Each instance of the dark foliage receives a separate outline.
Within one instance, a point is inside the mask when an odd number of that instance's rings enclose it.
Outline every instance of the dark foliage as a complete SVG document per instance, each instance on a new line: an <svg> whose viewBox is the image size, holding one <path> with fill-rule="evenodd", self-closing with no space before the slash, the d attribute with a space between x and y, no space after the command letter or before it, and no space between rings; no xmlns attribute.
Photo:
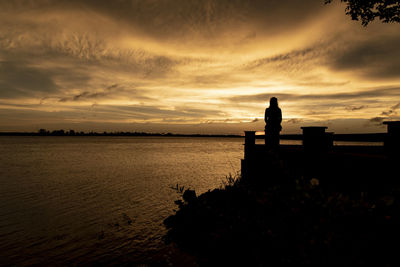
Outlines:
<svg viewBox="0 0 400 267"><path fill-rule="evenodd" d="M350 16L354 20L361 21L362 25L366 26L376 18L380 19L383 23L390 23L395 22L400 23L400 1L396 0L340 0L347 4L346 10L346 14ZM325 3L330 3L334 0L325 0Z"/></svg>
<svg viewBox="0 0 400 267"><path fill-rule="evenodd" d="M382 191L364 190L345 192L322 187L318 179L307 179L303 177L293 177L286 172L277 170L273 174L279 176L280 183L266 183L266 179L252 180L239 180L234 183L229 183L225 188L209 191L196 197L194 192L189 192L190 201L178 202L179 210L163 222L169 230L165 240L175 243L182 249L197 257L201 266L269 266L313 264L318 265L344 265L365 264L399 266L400 260L397 256L398 241L400 237L398 226L400 222L399 213L400 203L399 199L400 191L394 188Z"/></svg>

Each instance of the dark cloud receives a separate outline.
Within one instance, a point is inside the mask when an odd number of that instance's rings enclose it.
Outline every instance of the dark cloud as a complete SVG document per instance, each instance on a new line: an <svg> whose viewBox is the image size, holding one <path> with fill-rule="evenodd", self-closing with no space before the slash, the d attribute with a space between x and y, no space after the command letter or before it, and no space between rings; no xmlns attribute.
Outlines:
<svg viewBox="0 0 400 267"><path fill-rule="evenodd" d="M361 75L376 78L398 78L400 75L400 50L398 49L400 46L400 35L395 36L391 35L392 36L375 36L365 40L356 41L340 49L334 50L330 56L331 62L329 64L334 70L345 71L350 71L358 73Z"/></svg>
<svg viewBox="0 0 400 267"><path fill-rule="evenodd" d="M104 92L91 93L87 91L86 91L72 97L64 97L59 99L59 102L76 101L91 99L95 99L100 97L104 97L108 95L108 93Z"/></svg>
<svg viewBox="0 0 400 267"><path fill-rule="evenodd" d="M386 111L384 111L379 115L388 116L392 116L397 114L397 111L396 111L399 107L400 109L400 102L395 105L391 107L392 108Z"/></svg>
<svg viewBox="0 0 400 267"><path fill-rule="evenodd" d="M84 87L89 82L90 78L86 71L79 66L73 67L58 67L42 66L38 61L37 63L30 61L15 61L0 61L0 97L7 98L36 97L44 98L61 93L65 86L71 87L73 88L77 86Z"/></svg>
<svg viewBox="0 0 400 267"><path fill-rule="evenodd" d="M300 59L298 58L303 58L310 55L310 54L314 53L315 49L313 48L304 48L306 49L292 51L288 53L284 54L280 54L275 56L258 59L248 63L243 66L243 68L247 70L251 70L256 69L262 67L271 63L282 62L298 61Z"/></svg>
<svg viewBox="0 0 400 267"><path fill-rule="evenodd" d="M113 40L107 40L108 36L94 32L89 33L87 30L79 31L62 31L59 29L46 26L47 31L40 28L44 25L31 26L32 30L23 25L19 25L20 21L16 20L13 24L6 26L0 24L0 54L4 54L7 61L16 62L23 61L32 65L38 65L44 61L51 61L74 66L77 70L67 70L75 74L85 69L102 67L104 69L130 73L143 78L159 79L165 77L167 74L174 73L174 67L181 64L187 64L192 63L196 59L188 58L176 58L147 50L143 47L139 48L120 47L113 44Z"/></svg>
<svg viewBox="0 0 400 267"><path fill-rule="evenodd" d="M7 98L23 97L30 96L34 95L38 93L53 93L58 91L58 87L53 80L51 75L45 70L28 65L24 62L18 62L0 61L0 97Z"/></svg>
<svg viewBox="0 0 400 267"><path fill-rule="evenodd" d="M370 119L369 118L369 122L374 124L377 125L382 125L382 122L388 118L386 117L374 117Z"/></svg>
<svg viewBox="0 0 400 267"><path fill-rule="evenodd" d="M271 97L276 97L280 100L287 101L312 100L345 100L358 99L379 97L383 96L388 97L400 97L400 87L387 87L383 88L378 88L370 90L366 90L348 93L317 94L302 94L280 93L269 93L250 95L246 95L236 96L229 98L230 101L235 102L264 102Z"/></svg>
<svg viewBox="0 0 400 267"><path fill-rule="evenodd" d="M10 108L10 109L14 108L31 109L39 108L41 104L34 104L16 103L12 103L12 104L6 101L0 101L0 104L4 110L5 109Z"/></svg>
<svg viewBox="0 0 400 267"><path fill-rule="evenodd" d="M316 10L322 8L323 4L318 0L268 0L270 1L258 0L249 1L245 0L163 0L153 1L131 0L121 1L91 0L85 2L85 5L115 18L122 19L132 24L141 25L144 31L160 37L169 38L177 35L198 33L205 37L212 37L224 30L231 30L245 23L256 23L267 31L274 32L298 25L306 19L315 15ZM79 4L83 1L73 1Z"/></svg>
<svg viewBox="0 0 400 267"><path fill-rule="evenodd" d="M0 5L6 11L28 11L36 10L40 12L48 12L52 10L66 10L70 9L90 12L94 11L131 26L138 26L142 32L158 38L171 38L182 35L195 33L207 38L214 37L221 32L234 29L245 24L255 24L267 32L279 32L286 29L300 26L303 21L314 17L316 12L325 7L320 0L254 0L250 1L246 0L153 0L146 1L140 0L121 0L117 1L101 0L35 0L23 0L21 1L3 1Z"/></svg>
<svg viewBox="0 0 400 267"><path fill-rule="evenodd" d="M63 97L58 100L60 102L76 101L87 100L103 98L107 97L111 97L117 94L122 90L122 91L125 89L118 90L118 84L114 84L110 86L109 86L103 90L102 91L94 92L85 91L81 93L71 96L67 97ZM135 93L132 89L130 93Z"/></svg>
<svg viewBox="0 0 400 267"><path fill-rule="evenodd" d="M363 109L367 107L367 106L362 105L360 106L346 106L345 109L351 111L355 111Z"/></svg>
<svg viewBox="0 0 400 267"><path fill-rule="evenodd" d="M395 105L390 108L394 110L395 110L400 108L400 102Z"/></svg>
<svg viewBox="0 0 400 267"><path fill-rule="evenodd" d="M396 112L392 110L387 110L389 111L383 111L381 114L381 115L388 116L395 114L396 114Z"/></svg>
<svg viewBox="0 0 400 267"><path fill-rule="evenodd" d="M293 118L291 119L284 120L285 123L294 124L302 123L304 121L303 119Z"/></svg>

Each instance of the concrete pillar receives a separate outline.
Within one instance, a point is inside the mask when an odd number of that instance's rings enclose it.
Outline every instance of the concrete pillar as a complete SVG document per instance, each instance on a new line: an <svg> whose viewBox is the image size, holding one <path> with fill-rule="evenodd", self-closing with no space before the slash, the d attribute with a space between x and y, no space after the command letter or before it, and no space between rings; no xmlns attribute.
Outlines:
<svg viewBox="0 0 400 267"><path fill-rule="evenodd" d="M245 131L245 135L244 154L244 159L241 160L241 174L242 178L248 178L249 174L250 171L251 173L252 163L252 159L254 159L255 155L255 131Z"/></svg>
<svg viewBox="0 0 400 267"><path fill-rule="evenodd" d="M384 145L386 153L391 157L396 157L396 158L400 157L400 121L386 121L382 123L387 125L387 135L385 139Z"/></svg>
<svg viewBox="0 0 400 267"><path fill-rule="evenodd" d="M245 147L244 151L245 151L244 155L244 159L246 159L251 158L253 153L254 153L255 143L255 131L245 131Z"/></svg>
<svg viewBox="0 0 400 267"><path fill-rule="evenodd" d="M309 127L300 127L303 131L303 147L306 152L313 153L318 153L327 152L330 146L331 139L324 131L328 128L324 126L311 126Z"/></svg>

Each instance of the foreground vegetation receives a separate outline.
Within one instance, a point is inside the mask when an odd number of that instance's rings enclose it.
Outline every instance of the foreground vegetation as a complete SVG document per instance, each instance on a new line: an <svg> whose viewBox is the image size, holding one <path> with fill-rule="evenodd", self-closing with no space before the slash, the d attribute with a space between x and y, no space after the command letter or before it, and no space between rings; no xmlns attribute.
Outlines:
<svg viewBox="0 0 400 267"><path fill-rule="evenodd" d="M266 177L262 176L245 179L230 179L224 188L212 190L198 196L192 190L186 190L183 195L183 201L176 201L179 208L175 215L169 217L163 222L169 230L165 241L174 243L181 249L196 256L200 265L225 265L260 266L288 264L313 264L336 265L371 264L377 265L398 266L400 260L397 256L399 233L399 201L400 191L396 189L347 191L333 190L322 186L323 181L292 175L276 166L275 171L271 172L274 176Z"/></svg>

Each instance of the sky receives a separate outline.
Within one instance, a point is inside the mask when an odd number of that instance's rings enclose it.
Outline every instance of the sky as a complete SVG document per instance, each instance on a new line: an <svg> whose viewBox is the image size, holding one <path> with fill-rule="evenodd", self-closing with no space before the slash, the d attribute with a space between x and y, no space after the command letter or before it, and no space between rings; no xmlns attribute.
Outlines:
<svg viewBox="0 0 400 267"><path fill-rule="evenodd" d="M345 5L337 1L325 6L324 0L83 0L0 0L0 131L36 131L41 128L86 131L134 131L213 134L241 134L246 130L262 131L264 127L264 111L273 95L277 97L283 114L282 133L300 133L302 126L327 126L329 132L342 133L385 132L384 120L400 120L400 24L384 24L377 20L365 27L345 15Z"/></svg>

